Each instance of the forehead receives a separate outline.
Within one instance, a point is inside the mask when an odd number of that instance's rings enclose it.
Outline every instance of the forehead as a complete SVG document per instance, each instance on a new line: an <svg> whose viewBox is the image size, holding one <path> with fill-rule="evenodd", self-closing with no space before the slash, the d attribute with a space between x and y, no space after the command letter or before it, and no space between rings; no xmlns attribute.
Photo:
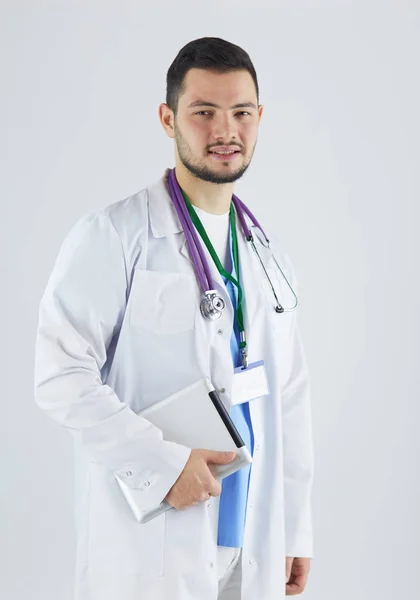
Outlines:
<svg viewBox="0 0 420 600"><path fill-rule="evenodd" d="M199 100L211 101L221 105L226 104L232 105L236 102L253 102L257 103L257 98L255 85L251 75L248 71L244 69L223 73L217 73L209 70L193 68L188 71L185 77L184 82L185 91L179 100L182 105L187 106L192 102Z"/></svg>

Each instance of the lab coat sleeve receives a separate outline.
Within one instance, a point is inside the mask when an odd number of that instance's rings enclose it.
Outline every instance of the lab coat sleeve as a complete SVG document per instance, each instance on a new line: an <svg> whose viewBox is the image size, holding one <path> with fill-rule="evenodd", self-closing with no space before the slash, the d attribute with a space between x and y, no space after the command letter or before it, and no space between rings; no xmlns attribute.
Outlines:
<svg viewBox="0 0 420 600"><path fill-rule="evenodd" d="M106 466L133 488L143 489L144 508L157 506L164 498L181 473L190 455L191 449L163 439L162 431L134 412L115 392L110 386L102 383L100 371L107 358L107 350L114 335L118 333L126 309L127 275L124 252L120 237L107 214L101 212L86 215L78 221L64 239L39 306L39 318L35 347L34 394L36 403L48 415L78 437L93 460Z"/></svg>
<svg viewBox="0 0 420 600"><path fill-rule="evenodd" d="M281 394L282 410L282 424L284 491L285 539L285 554L290 557L313 557L313 534L311 500L311 493L314 474L314 462L311 415L311 388L307 362L298 322L298 308L291 313L290 351L291 351L289 375ZM274 238L276 255L283 258L283 268L299 299L299 287L294 268L289 256L278 239Z"/></svg>
<svg viewBox="0 0 420 600"><path fill-rule="evenodd" d="M285 532L285 546L286 556L293 557L313 557L313 540L311 502L311 493L314 471L310 398L310 381L299 327L294 314L291 335L292 361L290 378L282 393L283 464L284 480Z"/></svg>

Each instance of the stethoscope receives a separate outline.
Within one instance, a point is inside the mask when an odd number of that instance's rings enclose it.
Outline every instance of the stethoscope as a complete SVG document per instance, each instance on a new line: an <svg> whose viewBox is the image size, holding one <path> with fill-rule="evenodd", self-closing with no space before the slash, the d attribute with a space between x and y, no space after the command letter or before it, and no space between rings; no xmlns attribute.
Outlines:
<svg viewBox="0 0 420 600"><path fill-rule="evenodd" d="M171 169L168 176L168 181L171 197L184 231L191 259L203 292L200 308L203 317L210 320L216 320L220 318L225 308L225 302L214 289L210 268L208 262L183 198L181 190L176 178L175 169ZM253 223L263 235L265 242L258 236L261 243L267 248L271 249L270 242L254 215L236 195L232 194L232 201L236 210L245 238L251 245L258 258L270 286L276 302L275 309L276 313L290 312L296 309L298 302L298 298L275 257L275 253L271 253L277 266L293 295L296 303L290 308L283 307L280 303L270 278L255 245L253 235L246 223L244 213L246 213Z"/></svg>

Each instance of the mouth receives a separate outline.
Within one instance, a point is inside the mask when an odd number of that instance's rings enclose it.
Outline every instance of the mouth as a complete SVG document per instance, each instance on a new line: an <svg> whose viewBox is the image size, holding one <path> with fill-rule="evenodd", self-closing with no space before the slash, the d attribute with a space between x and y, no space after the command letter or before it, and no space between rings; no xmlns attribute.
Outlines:
<svg viewBox="0 0 420 600"><path fill-rule="evenodd" d="M237 150L238 151L223 152L209 151L208 154L215 160L226 162L231 161L235 159L237 155L241 154L241 151Z"/></svg>

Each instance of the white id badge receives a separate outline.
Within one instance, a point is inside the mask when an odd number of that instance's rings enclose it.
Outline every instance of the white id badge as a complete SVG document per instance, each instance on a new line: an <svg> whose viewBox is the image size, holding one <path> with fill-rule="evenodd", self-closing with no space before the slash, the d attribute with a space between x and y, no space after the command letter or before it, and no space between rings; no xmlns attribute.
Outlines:
<svg viewBox="0 0 420 600"><path fill-rule="evenodd" d="M250 363L246 369L239 367L235 368L234 372L232 388L232 405L241 404L268 394L270 392L263 360L252 363Z"/></svg>

